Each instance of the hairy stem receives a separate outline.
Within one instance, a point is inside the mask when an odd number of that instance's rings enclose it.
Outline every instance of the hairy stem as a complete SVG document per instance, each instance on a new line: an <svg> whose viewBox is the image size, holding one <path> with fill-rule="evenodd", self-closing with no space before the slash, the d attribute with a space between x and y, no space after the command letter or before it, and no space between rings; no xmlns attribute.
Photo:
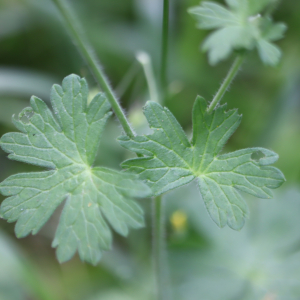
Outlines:
<svg viewBox="0 0 300 300"><path fill-rule="evenodd" d="M165 240L165 223L164 216L163 201L161 196L156 196L158 197L153 198L153 255L157 293L157 300L165 300L170 299L168 271Z"/></svg>
<svg viewBox="0 0 300 300"><path fill-rule="evenodd" d="M161 64L160 77L162 93L163 98L167 97L166 96L167 90L167 74L168 54L169 34L169 0L164 0L163 5L163 22L162 34L161 55Z"/></svg>
<svg viewBox="0 0 300 300"><path fill-rule="evenodd" d="M126 134L131 138L135 136L134 132L121 107L103 71L99 62L94 54L93 50L90 46L84 35L81 27L75 15L65 1L66 0L52 0L56 5L60 12L66 24L73 39L81 54L86 61L101 88L106 95L111 105L113 110L120 122Z"/></svg>
<svg viewBox="0 0 300 300"><path fill-rule="evenodd" d="M158 91L154 74L153 70L152 63L150 56L145 52L141 52L137 53L137 58L138 60L141 64L143 68L145 75L147 83L149 89L150 99L158 103L160 102Z"/></svg>
<svg viewBox="0 0 300 300"><path fill-rule="evenodd" d="M211 113L215 108L221 100L223 97L228 88L236 76L244 60L244 56L240 55L235 60L226 77L222 84L217 93L210 104L207 110L208 113Z"/></svg>
<svg viewBox="0 0 300 300"><path fill-rule="evenodd" d="M163 203L162 196L158 196L153 199L153 251L154 267L156 283L157 295L157 300L165 300L170 299L170 293L168 265L167 260L165 240L165 223L164 216ZM161 95L160 99L162 104L166 100L167 82L167 68L169 29L169 0L163 0L163 19L162 34L161 57L160 83L161 91Z"/></svg>

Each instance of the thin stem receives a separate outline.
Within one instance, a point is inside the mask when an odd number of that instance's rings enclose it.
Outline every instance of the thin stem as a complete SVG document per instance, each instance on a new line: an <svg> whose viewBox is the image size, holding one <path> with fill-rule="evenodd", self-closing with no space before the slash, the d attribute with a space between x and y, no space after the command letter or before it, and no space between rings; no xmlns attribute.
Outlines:
<svg viewBox="0 0 300 300"><path fill-rule="evenodd" d="M122 97L129 87L134 80L140 70L140 66L135 60L134 62L125 75L115 89L115 93L120 97Z"/></svg>
<svg viewBox="0 0 300 300"><path fill-rule="evenodd" d="M240 55L235 60L226 77L218 91L214 98L210 104L207 110L208 113L211 113L215 108L221 100L223 97L228 88L236 76L244 60L244 56Z"/></svg>
<svg viewBox="0 0 300 300"><path fill-rule="evenodd" d="M106 95L108 100L110 103L114 112L119 120L126 134L131 138L135 136L134 132L121 107L100 65L92 49L86 39L84 35L81 27L75 15L65 1L66 0L53 0L62 15L72 37L81 54L86 61L101 88Z"/></svg>
<svg viewBox="0 0 300 300"><path fill-rule="evenodd" d="M165 239L165 223L164 216L163 201L161 196L156 196L158 197L153 198L153 255L155 274L156 278L157 296L157 300L165 300L170 298L168 272Z"/></svg>
<svg viewBox="0 0 300 300"><path fill-rule="evenodd" d="M165 240L165 227L163 205L163 201L161 196L158 196L153 199L153 255L157 294L157 300L166 300L171 298L170 293L169 276ZM167 92L167 66L169 34L169 0L163 0L163 20L161 54L160 84L161 90L161 96L160 98L161 102L164 102ZM147 78L149 87L150 88L151 81L155 84L154 76Z"/></svg>
<svg viewBox="0 0 300 300"><path fill-rule="evenodd" d="M159 100L159 96L156 82L153 70L152 63L150 56L145 52L138 52L137 55L137 59L141 64L143 68L145 75L147 83L149 89L150 99L158 103L160 102Z"/></svg>
<svg viewBox="0 0 300 300"><path fill-rule="evenodd" d="M169 36L169 0L164 0L163 5L163 27L162 31L161 58L161 64L160 77L162 93L163 98L167 97L166 96L167 90L167 74L168 56Z"/></svg>

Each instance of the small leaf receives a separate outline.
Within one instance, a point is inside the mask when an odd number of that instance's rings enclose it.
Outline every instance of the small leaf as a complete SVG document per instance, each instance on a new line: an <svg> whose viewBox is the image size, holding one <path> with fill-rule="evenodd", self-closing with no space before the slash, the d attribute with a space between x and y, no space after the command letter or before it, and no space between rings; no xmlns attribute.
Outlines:
<svg viewBox="0 0 300 300"><path fill-rule="evenodd" d="M154 193L158 195L197 179L201 194L209 213L218 226L223 227L227 224L232 228L238 230L243 226L245 218L248 214L248 208L238 190L263 198L268 198L272 196L271 190L280 186L285 180L283 175L278 169L268 166L278 160L278 154L263 148L252 148L240 150L227 154L220 155L220 151L239 125L241 119L236 110L226 111L226 105L220 106L210 114L206 113L207 103L203 98L198 97L193 108L193 137L190 143L181 127L169 110L154 102L148 102L145 108L145 115L153 132L151 135L140 136L130 139L124 136L119 139L121 145L130 150L145 155L145 157L131 159L124 162L123 167L134 173L139 174L140 178L146 180ZM256 160L252 155L259 152L263 156Z"/></svg>
<svg viewBox="0 0 300 300"><path fill-rule="evenodd" d="M13 118L14 123L21 132L6 133L1 139L0 144L3 150L10 153L8 158L48 168L48 171L16 174L9 177L0 184L0 190L3 195L8 197L1 205L1 216L11 222L17 221L15 228L17 237L25 237L31 232L35 235L47 221L59 205L66 200L52 246L57 248L57 256L60 262L68 261L78 251L81 259L96 265L101 256L101 250L109 250L111 243L111 232L106 221L118 232L123 235L128 234L128 227L137 228L143 226L143 214L141 208L130 198L135 197L143 197L149 195L149 188L141 182L137 181L136 176L104 168L92 166L99 147L100 138L106 122L110 114L110 106L104 94L98 94L87 106L88 87L86 81L75 75L70 75L64 79L62 86L54 85L51 94L51 101L54 111L54 115L43 101L35 97L30 98L31 108L26 108L20 113L18 118Z"/></svg>
<svg viewBox="0 0 300 300"><path fill-rule="evenodd" d="M279 61L281 54L279 49L271 43L282 38L287 26L281 23L274 23L268 15L264 16L260 14L267 6L273 2L272 0L226 0L229 9L213 2L201 2L199 6L190 8L189 12L194 15L197 21L197 27L201 29L217 29L204 41L203 50L208 52L209 62L213 65L229 57L232 52L236 50L248 50L258 49L261 58L264 63L270 65L276 65ZM267 55L271 55L268 59ZM267 46L261 46L267 44Z"/></svg>

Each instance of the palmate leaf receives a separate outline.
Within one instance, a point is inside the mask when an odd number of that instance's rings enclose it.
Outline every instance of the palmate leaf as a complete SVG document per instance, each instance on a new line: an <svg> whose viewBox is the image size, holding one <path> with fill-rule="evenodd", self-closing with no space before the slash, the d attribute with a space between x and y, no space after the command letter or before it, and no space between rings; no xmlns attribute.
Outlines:
<svg viewBox="0 0 300 300"><path fill-rule="evenodd" d="M279 62L281 55L280 49L271 42L278 40L283 37L286 27L283 23L273 23L269 16L263 16L259 14L268 5L275 1L269 0L227 0L228 8L217 3L208 1L204 1L198 6L190 8L189 12L196 17L198 29L217 29L213 33L208 36L203 45L203 50L208 52L210 63L214 65L220 61L225 59L235 50L250 50L257 49L261 59L266 65L275 65Z"/></svg>
<svg viewBox="0 0 300 300"><path fill-rule="evenodd" d="M261 198L271 198L271 189L279 187L285 180L283 175L277 168L269 166L279 158L277 154L269 150L261 148L252 148L240 150L226 154L219 154L224 145L239 125L241 119L236 110L225 111L227 105L219 106L210 114L206 113L208 103L202 98L198 97L193 108L193 137L190 143L181 127L169 110L154 102L148 102L145 108L145 115L153 132L152 135L138 136L133 139L124 136L119 139L122 146L132 151L145 155L145 157L126 160L122 166L132 172L139 174L141 179L146 180L154 193L158 195L185 184L196 178L198 182L203 200L210 215L217 225L222 227L227 224L232 228L238 230L243 226L245 218L248 214L248 209L238 190L248 193ZM255 160L254 154L260 154L264 157Z"/></svg>
<svg viewBox="0 0 300 300"><path fill-rule="evenodd" d="M66 199L56 234L53 243L53 247L57 247L57 256L60 262L68 261L77 250L81 259L95 264L100 260L101 250L109 249L111 242L111 232L106 221L120 234L127 235L128 227L137 228L143 226L143 214L141 208L130 198L135 197L143 197L149 195L149 188L134 176L105 168L92 166L98 149L102 131L109 116L110 106L104 94L98 94L87 106L88 87L86 81L75 75L70 75L64 79L62 86L54 85L52 89L51 98L54 115L43 101L35 97L30 98L31 108L24 109L17 118L13 118L14 123L21 132L6 133L0 140L2 149L10 154L8 158L48 168L49 171L25 173L17 174L9 177L0 184L0 190L3 195L9 197L1 204L1 216L11 222L17 221L15 229L17 237L23 237L31 233L36 234L62 202Z"/></svg>

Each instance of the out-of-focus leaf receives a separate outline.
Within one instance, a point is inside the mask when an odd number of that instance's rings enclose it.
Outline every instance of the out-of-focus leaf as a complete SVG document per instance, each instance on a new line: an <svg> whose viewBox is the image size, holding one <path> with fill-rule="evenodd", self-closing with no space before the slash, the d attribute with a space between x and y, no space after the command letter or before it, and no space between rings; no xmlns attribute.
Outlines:
<svg viewBox="0 0 300 300"><path fill-rule="evenodd" d="M257 47L261 59L265 65L275 65L279 62L281 54L280 50L270 43L283 37L286 27L283 23L273 23L269 16L263 16L259 14L271 1L249 0L227 0L228 9L217 3L204 1L198 6L190 8L189 12L195 16L198 22L198 28L203 29L218 29L214 32L206 39L203 45L203 50L208 52L210 63L214 65L220 61L225 59L235 50L252 50Z"/></svg>
<svg viewBox="0 0 300 300"><path fill-rule="evenodd" d="M203 210L197 200L197 188L192 183L187 187L183 187L179 190L170 192L166 196L167 209L170 213L179 207L187 213L189 226L194 228L209 241L209 246L187 254L172 248L170 255L173 276L175 276L175 293L178 299L196 299L199 294L205 299L215 300L219 299L230 300L234 299L245 300L260 300L275 297L279 300L296 300L300 292L298 281L300 274L300 234L298 229L300 205L300 190L296 188L289 188L284 191L276 193L274 202L271 207L267 202L259 200L251 206L253 213L251 220L245 227L243 231L239 233L225 229L223 232L209 225L209 218ZM182 205L182 196L187 199ZM182 279L177 282L178 278ZM215 288L216 284L219 288Z"/></svg>
<svg viewBox="0 0 300 300"><path fill-rule="evenodd" d="M287 28L286 24L280 23L273 24L271 19L270 18L266 18L264 26L264 29L263 36L266 40L271 41L275 41L280 39L284 37L284 34Z"/></svg>
<svg viewBox="0 0 300 300"><path fill-rule="evenodd" d="M113 288L109 290L105 290L101 291L96 295L90 298L89 300L141 300L139 299L148 300L153 300L155 292L154 293L155 287L153 286L153 282L149 274L145 271L140 277L133 280L124 282L124 285L119 288Z"/></svg>
<svg viewBox="0 0 300 300"><path fill-rule="evenodd" d="M55 299L53 298L59 299L45 284L38 273L35 266L24 256L17 244L14 243L5 233L0 230L0 300L25 300L35 296L34 299L47 300Z"/></svg>
<svg viewBox="0 0 300 300"><path fill-rule="evenodd" d="M251 1L245 0L225 0L228 6L230 6L231 9L242 12L248 13L253 15L261 12L267 6L275 2L274 0L249 0Z"/></svg>
<svg viewBox="0 0 300 300"><path fill-rule="evenodd" d="M257 46L259 54L263 62L268 65L276 65L279 61L281 56L281 52L279 48L275 45L262 39L258 41L258 45Z"/></svg>
<svg viewBox="0 0 300 300"><path fill-rule="evenodd" d="M198 27L202 29L214 29L222 27L231 26L239 26L239 21L235 14L228 10L224 7L216 3L212 2L202 2L202 6L198 6L191 9L190 8L190 12L198 16L199 16L198 23Z"/></svg>
<svg viewBox="0 0 300 300"><path fill-rule="evenodd" d="M22 271L23 267L22 265L21 256L17 248L9 239L5 234L0 231L0 293L0 300L8 300L12 299L17 300L21 300L26 299L26 295L23 288L21 286Z"/></svg>

